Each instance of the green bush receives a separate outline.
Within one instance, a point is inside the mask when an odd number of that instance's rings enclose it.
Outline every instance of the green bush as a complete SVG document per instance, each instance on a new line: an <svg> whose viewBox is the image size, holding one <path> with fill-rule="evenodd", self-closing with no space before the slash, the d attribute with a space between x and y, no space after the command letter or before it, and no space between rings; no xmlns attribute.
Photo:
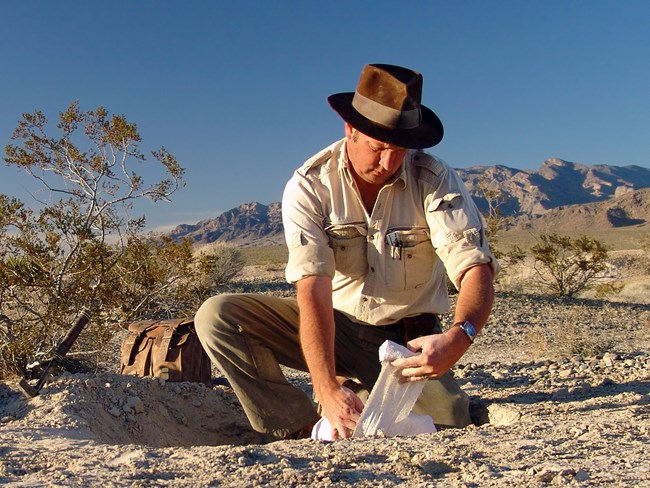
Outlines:
<svg viewBox="0 0 650 488"><path fill-rule="evenodd" d="M538 238L538 243L531 247L530 251L535 260L533 266L538 282L556 295L570 297L581 291L589 289L605 281L604 271L608 268L608 248L598 240L584 235L574 239L569 237L556 234L541 234Z"/></svg>
<svg viewBox="0 0 650 488"><path fill-rule="evenodd" d="M82 307L93 305L91 320L75 346L81 353L98 354L114 332L110 324L152 314L173 313L185 289L180 283L191 272L192 254L189 244L142 237L145 217L131 218L134 202L145 198L156 202L167 199L183 185L183 169L164 147L147 156L139 150L141 140L135 125L118 115L110 116L102 107L83 113L75 102L59 115L56 138L46 134L52 129L42 112L23 115L12 135L12 143L5 147L5 163L23 170L41 186L38 194L42 197L29 207L15 197L0 194L0 377L24 373L27 362L50 351L59 341ZM156 163L164 175L160 181L150 184L130 167L150 162Z"/></svg>

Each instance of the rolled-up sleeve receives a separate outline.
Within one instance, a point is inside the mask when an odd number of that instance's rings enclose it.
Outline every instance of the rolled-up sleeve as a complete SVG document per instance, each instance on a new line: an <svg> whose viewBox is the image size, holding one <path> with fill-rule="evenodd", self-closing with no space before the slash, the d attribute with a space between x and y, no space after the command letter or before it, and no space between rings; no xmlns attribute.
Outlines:
<svg viewBox="0 0 650 488"><path fill-rule="evenodd" d="M326 276L333 277L335 273L335 266L334 253L329 244L329 240L324 229L324 219L321 199L316 195L311 181L299 172L296 172L286 185L282 201L282 216L286 241L289 253L288 262L285 271L286 280L291 283L295 283L301 279L310 276Z"/></svg>
<svg viewBox="0 0 650 488"><path fill-rule="evenodd" d="M490 250L484 232L484 223L479 211L462 181L452 169L448 168L447 177L443 179L441 184L429 197L427 207L427 219L431 232L431 240L438 256L442 261L449 277L456 287L460 288L460 281L465 272L471 267L482 264L490 264L493 270L493 277L497 275L499 268L498 262Z"/></svg>

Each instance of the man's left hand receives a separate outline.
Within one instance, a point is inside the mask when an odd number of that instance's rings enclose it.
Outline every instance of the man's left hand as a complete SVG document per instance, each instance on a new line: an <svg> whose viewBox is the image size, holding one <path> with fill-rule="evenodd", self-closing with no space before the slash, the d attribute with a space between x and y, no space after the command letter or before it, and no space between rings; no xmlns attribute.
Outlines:
<svg viewBox="0 0 650 488"><path fill-rule="evenodd" d="M412 340L407 343L408 348L414 352L420 352L415 356L396 360L391 363L394 367L402 368L400 382L425 380L443 376L458 360L465 352L470 344L466 342L466 337L459 337L456 331L452 329L442 334L437 334L420 337Z"/></svg>

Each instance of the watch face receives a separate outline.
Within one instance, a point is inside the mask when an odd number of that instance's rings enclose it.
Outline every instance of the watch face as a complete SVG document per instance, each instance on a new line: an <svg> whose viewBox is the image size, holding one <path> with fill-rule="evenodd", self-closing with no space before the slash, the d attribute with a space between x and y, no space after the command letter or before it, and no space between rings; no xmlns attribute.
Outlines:
<svg viewBox="0 0 650 488"><path fill-rule="evenodd" d="M476 330L474 326L471 322L467 321L466 321L461 326L470 339L474 339L476 335Z"/></svg>

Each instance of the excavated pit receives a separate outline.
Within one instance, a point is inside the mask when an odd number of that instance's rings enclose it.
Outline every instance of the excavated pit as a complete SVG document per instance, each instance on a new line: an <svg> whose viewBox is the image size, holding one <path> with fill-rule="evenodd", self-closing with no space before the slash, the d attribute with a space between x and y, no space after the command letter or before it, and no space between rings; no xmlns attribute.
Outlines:
<svg viewBox="0 0 650 488"><path fill-rule="evenodd" d="M13 429L28 429L36 436L53 434L112 445L141 445L155 448L228 445L239 446L265 443L265 438L252 430L234 393L227 385L217 384L210 388L202 384L186 382L176 383L150 378L140 378L110 373L94 374L69 374L55 378L43 388L38 396L28 400L16 384L0 384L0 424ZM490 423L494 413L489 411L490 405L474 399L470 407L473 422L477 425ZM311 391L307 375L296 372L289 376L290 381L310 395Z"/></svg>
<svg viewBox="0 0 650 488"><path fill-rule="evenodd" d="M100 443L145 445L150 447L240 445L261 443L263 439L252 430L234 393L225 386L207 387L201 384L185 382L173 383L151 378L137 378L108 373L93 375L65 375L54 379L43 388L38 396L28 400L18 388L11 385L0 388L0 422L5 425L25 427L35 432L65 432L79 439L87 439Z"/></svg>

